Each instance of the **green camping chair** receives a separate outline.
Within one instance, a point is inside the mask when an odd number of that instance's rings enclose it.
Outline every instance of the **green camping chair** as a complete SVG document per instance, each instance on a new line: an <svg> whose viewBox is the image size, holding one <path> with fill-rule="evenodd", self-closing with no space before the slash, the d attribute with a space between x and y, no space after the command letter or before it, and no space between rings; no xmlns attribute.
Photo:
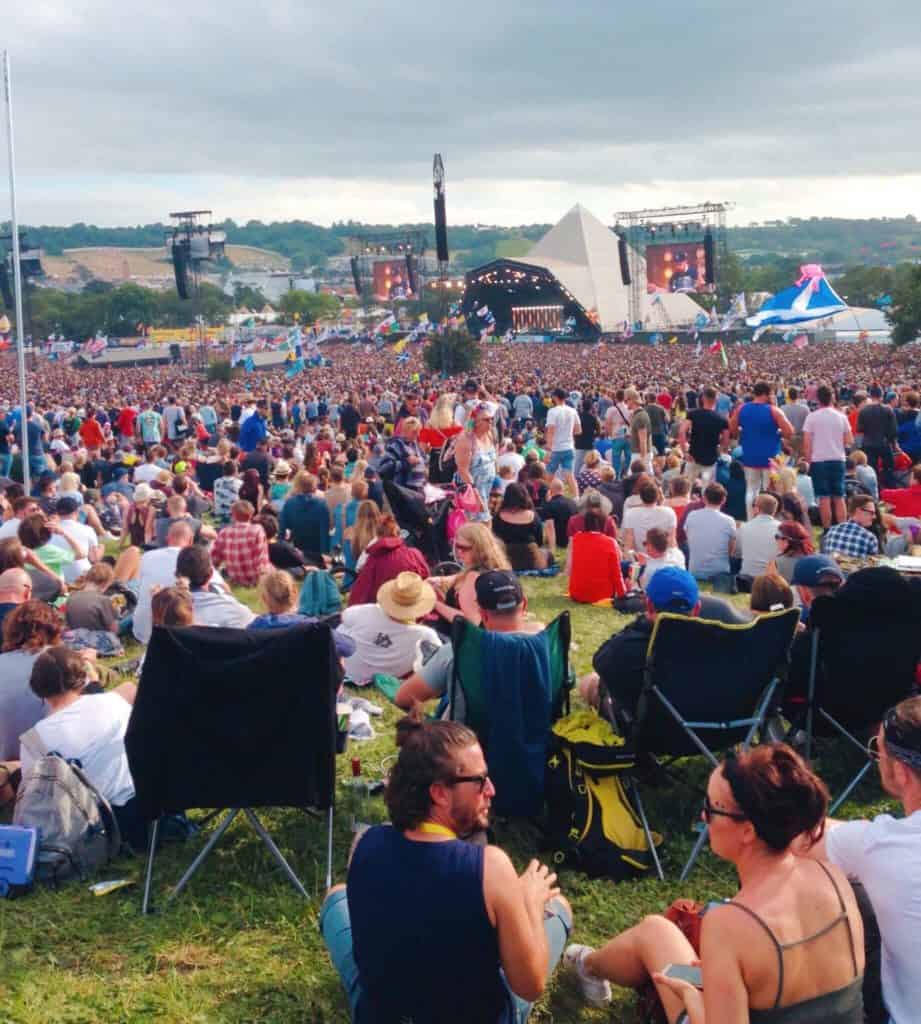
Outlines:
<svg viewBox="0 0 921 1024"><path fill-rule="evenodd" d="M546 753L552 724L569 711L569 696L573 683L569 661L571 630L569 612L564 612L538 634L508 634L486 631L458 616L452 626L453 670L448 690L450 719L463 721L475 732L486 755L497 793L493 803L497 815L509 817L533 817L542 810Z"/></svg>

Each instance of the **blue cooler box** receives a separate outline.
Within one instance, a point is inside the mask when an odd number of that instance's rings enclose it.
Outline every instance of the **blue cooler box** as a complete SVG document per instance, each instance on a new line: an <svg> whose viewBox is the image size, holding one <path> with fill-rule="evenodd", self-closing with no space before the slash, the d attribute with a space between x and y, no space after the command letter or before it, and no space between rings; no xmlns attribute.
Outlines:
<svg viewBox="0 0 921 1024"><path fill-rule="evenodd" d="M35 828L15 826L0 826L0 897L7 897L13 895L19 890L26 890L32 885L38 844L38 833Z"/></svg>

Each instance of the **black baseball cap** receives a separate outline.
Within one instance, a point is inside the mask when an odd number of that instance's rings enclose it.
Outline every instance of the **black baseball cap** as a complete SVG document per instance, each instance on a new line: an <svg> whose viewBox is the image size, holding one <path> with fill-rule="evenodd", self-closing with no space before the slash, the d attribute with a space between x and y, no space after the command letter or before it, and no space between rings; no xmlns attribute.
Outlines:
<svg viewBox="0 0 921 1024"><path fill-rule="evenodd" d="M478 605L483 609L489 611L506 612L511 611L518 607L524 600L524 594L520 583L516 575L512 572L497 570L480 573L475 582L475 592Z"/></svg>

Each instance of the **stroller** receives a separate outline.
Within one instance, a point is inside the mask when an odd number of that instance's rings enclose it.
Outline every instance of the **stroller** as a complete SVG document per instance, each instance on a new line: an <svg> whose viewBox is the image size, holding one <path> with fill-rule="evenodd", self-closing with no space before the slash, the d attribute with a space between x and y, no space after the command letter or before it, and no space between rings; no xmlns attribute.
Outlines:
<svg viewBox="0 0 921 1024"><path fill-rule="evenodd" d="M386 479L383 484L385 494L397 523L407 533L407 542L420 550L432 568L433 575L446 574L459 568L453 560L453 552L447 529L449 516L454 507L454 498L451 494L428 505L420 494Z"/></svg>

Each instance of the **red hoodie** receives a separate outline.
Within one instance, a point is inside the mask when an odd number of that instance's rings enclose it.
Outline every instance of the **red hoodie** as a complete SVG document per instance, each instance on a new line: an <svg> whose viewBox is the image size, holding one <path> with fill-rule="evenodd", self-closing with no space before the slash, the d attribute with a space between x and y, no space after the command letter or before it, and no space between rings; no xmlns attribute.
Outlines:
<svg viewBox="0 0 921 1024"><path fill-rule="evenodd" d="M349 593L349 606L376 602L379 587L404 571L416 572L423 578L427 578L430 574L428 565L424 557L418 549L407 547L401 537L387 537L377 539L367 550L367 559L359 573Z"/></svg>

